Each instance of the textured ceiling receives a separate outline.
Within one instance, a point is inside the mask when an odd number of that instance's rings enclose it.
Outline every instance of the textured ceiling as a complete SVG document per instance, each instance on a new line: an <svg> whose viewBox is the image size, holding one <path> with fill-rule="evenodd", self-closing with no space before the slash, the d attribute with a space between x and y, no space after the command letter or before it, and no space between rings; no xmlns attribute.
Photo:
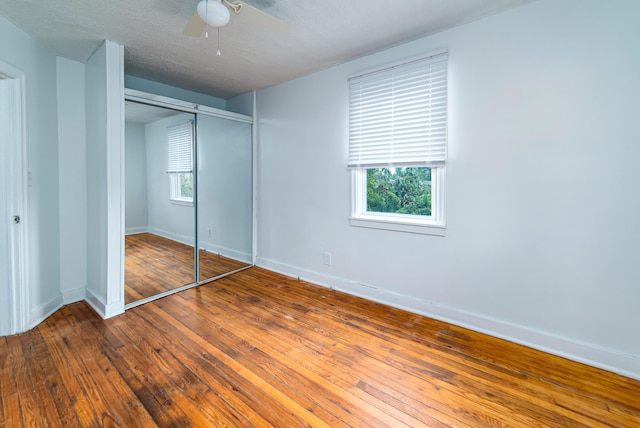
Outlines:
<svg viewBox="0 0 640 428"><path fill-rule="evenodd" d="M125 45L125 73L225 99L252 90L271 86L373 52L532 1L528 0L348 0L337 1L317 0L250 0L246 2L288 23L289 27L285 34L278 34L251 22L242 15L232 15L231 22L220 30L221 57L216 55L218 37L215 31L209 31L209 39L186 37L182 33L199 0L1 0L0 13L60 56L79 61L86 61L105 38Z"/></svg>

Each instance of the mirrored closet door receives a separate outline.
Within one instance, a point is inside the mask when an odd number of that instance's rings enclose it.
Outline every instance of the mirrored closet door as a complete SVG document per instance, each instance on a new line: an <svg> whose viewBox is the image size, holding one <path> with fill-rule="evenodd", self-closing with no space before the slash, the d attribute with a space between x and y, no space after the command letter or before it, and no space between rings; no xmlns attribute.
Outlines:
<svg viewBox="0 0 640 428"><path fill-rule="evenodd" d="M125 303L127 308L212 280L252 265L253 258L252 239L252 134L250 121L215 116L128 100L125 105Z"/></svg>
<svg viewBox="0 0 640 428"><path fill-rule="evenodd" d="M197 179L198 195L197 206L198 212L199 280L205 281L230 271L235 271L252 263L252 159L251 124L198 114L198 175Z"/></svg>

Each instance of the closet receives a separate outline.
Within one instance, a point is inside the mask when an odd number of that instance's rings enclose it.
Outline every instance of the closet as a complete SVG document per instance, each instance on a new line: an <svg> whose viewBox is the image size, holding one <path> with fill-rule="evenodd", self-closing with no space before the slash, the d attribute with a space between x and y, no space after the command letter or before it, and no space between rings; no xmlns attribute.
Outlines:
<svg viewBox="0 0 640 428"><path fill-rule="evenodd" d="M253 238L253 138L251 117L131 90L125 90L125 198L124 276L126 309L189 288L206 283L252 266L254 261Z"/></svg>

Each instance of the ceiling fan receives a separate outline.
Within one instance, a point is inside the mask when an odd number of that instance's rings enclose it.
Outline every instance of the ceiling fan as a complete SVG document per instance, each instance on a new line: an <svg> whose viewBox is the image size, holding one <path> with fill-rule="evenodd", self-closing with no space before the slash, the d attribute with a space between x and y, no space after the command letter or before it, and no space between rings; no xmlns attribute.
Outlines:
<svg viewBox="0 0 640 428"><path fill-rule="evenodd" d="M187 25L183 33L185 36L198 37L202 35L207 25L218 28L222 27L228 24L231 18L231 12L257 25L279 34L283 33L288 29L288 24L277 18L261 10L243 2L235 0L201 0L198 4L196 10Z"/></svg>

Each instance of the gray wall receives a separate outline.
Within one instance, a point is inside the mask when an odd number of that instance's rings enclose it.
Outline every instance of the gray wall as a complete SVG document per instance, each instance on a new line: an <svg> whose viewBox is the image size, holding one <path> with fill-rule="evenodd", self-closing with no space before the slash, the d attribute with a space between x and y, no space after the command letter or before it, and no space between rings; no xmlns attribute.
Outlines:
<svg viewBox="0 0 640 428"><path fill-rule="evenodd" d="M179 88L172 86L130 75L125 75L125 87L131 89L137 90L167 97L220 109L225 109L225 100L220 98Z"/></svg>
<svg viewBox="0 0 640 428"><path fill-rule="evenodd" d="M145 129L143 125L126 121L125 126L125 233L139 233L148 231L147 188L147 170Z"/></svg>
<svg viewBox="0 0 640 428"><path fill-rule="evenodd" d="M58 57L57 62L58 92L58 116L60 211L60 285L64 303L83 299L87 282L87 182L86 159L86 139L85 66L81 63Z"/></svg>
<svg viewBox="0 0 640 428"><path fill-rule="evenodd" d="M199 247L251 264L252 250L252 163L251 124L236 122L214 117L198 116L198 123L200 139L199 185Z"/></svg>

